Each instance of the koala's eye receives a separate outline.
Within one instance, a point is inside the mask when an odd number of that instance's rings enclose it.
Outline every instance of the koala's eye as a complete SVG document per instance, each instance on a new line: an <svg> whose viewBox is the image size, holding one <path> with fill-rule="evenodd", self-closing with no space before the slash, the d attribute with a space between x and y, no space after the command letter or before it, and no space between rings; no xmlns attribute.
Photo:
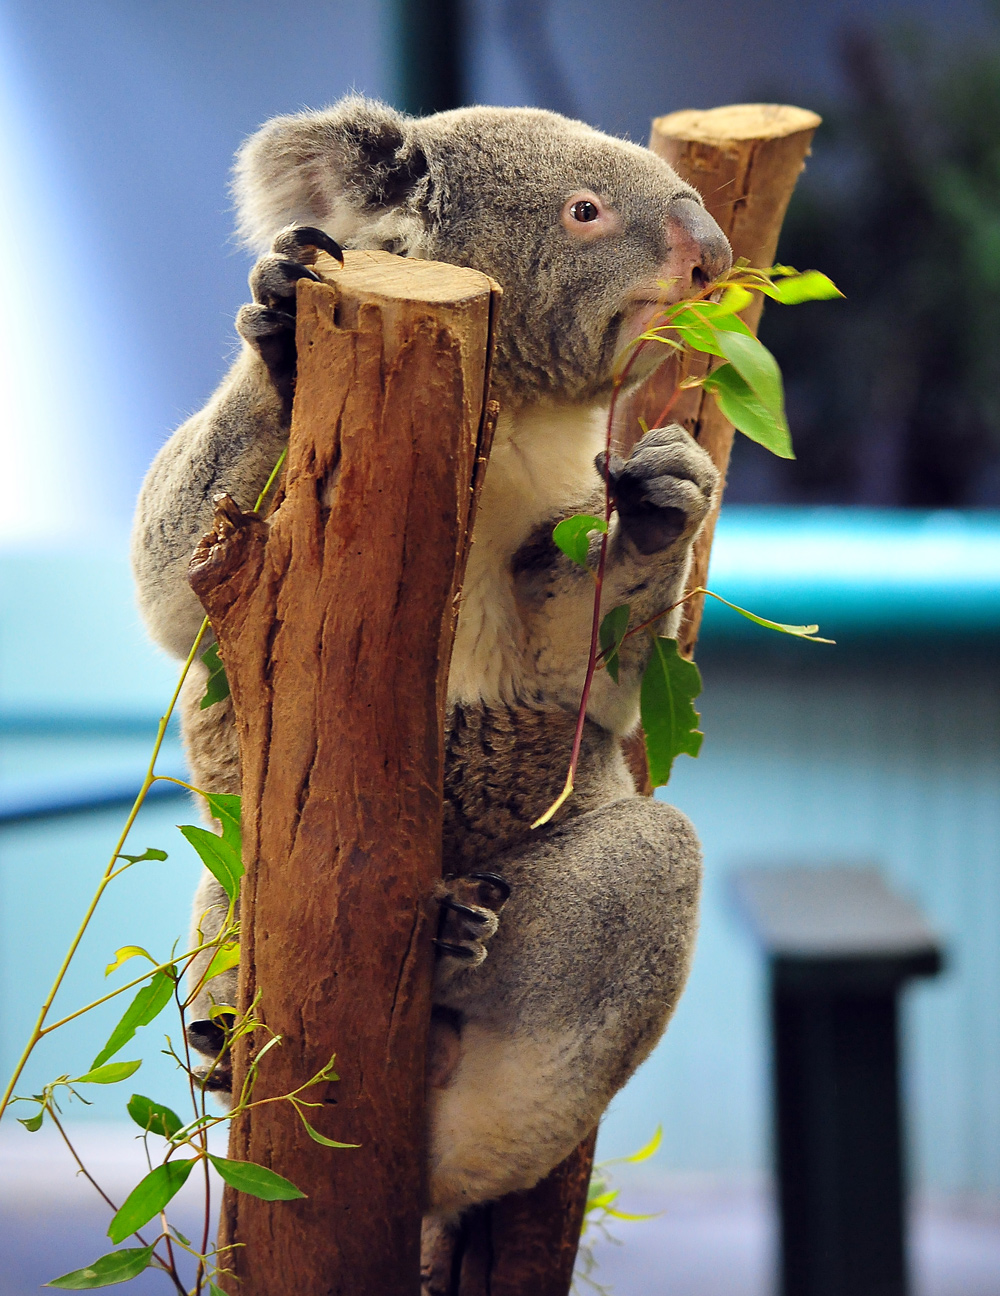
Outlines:
<svg viewBox="0 0 1000 1296"><path fill-rule="evenodd" d="M622 219L605 198L592 190L580 189L566 197L561 213L561 220L564 230L575 240L590 242L601 239L608 235L619 233L622 228Z"/></svg>

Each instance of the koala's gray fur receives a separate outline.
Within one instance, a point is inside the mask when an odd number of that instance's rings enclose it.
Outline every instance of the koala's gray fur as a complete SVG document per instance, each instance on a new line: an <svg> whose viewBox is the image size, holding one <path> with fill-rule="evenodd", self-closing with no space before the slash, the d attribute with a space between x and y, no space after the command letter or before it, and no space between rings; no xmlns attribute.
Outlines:
<svg viewBox="0 0 1000 1296"><path fill-rule="evenodd" d="M619 742L635 725L648 639L637 634L622 646L619 684L600 670L592 691L576 793L553 826L532 833L530 825L563 785L587 658L593 599L592 577L561 554L550 539L554 522L577 511L601 512L602 486L594 458L602 451L614 356L689 244L705 276L726 268L729 247L694 193L654 154L548 112L474 107L415 120L356 97L321 112L276 118L239 151L235 185L243 237L266 253L250 275L254 301L238 315L244 350L209 405L180 429L157 456L141 494L134 536L134 562L143 612L154 638L175 655L186 655L203 614L185 579L190 555L211 521L213 496L221 489L251 508L286 439L295 365L290 343L295 279L308 271L293 226L313 226L342 244L474 266L497 278L504 290L493 384L502 409L472 545L449 682L442 937L429 1061L430 1210L448 1213L537 1182L585 1135L661 1034L684 984L695 932L701 857L692 828L675 809L637 796ZM718 477L707 456L678 426L648 433L626 462L614 457L608 469L616 501L605 575L604 609L628 601L634 625L653 617L682 594L693 540L710 507ZM239 765L230 702L198 710L205 674L199 663L186 688L181 711L194 781L208 790L239 791ZM208 932L217 926L220 889L207 877L195 901L196 920ZM591 194L597 234L576 227L570 197ZM232 978L203 997L232 1003ZM678 612L659 622L661 634L675 632Z"/></svg>

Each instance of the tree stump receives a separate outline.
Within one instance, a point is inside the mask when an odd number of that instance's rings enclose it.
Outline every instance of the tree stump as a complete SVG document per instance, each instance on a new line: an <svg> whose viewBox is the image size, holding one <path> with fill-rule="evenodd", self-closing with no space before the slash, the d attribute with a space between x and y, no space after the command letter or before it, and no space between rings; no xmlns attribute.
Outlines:
<svg viewBox="0 0 1000 1296"><path fill-rule="evenodd" d="M820 119L812 112L789 106L753 104L677 112L654 120L649 146L702 194L707 208L732 243L734 259L745 257L757 268L772 264L784 215ZM567 1224L583 1219L595 1139L584 1142L534 1190L482 1209L489 1218L469 1225L463 1242L468 1252L454 1296L567 1296L580 1229L576 1223L567 1266ZM706 449L725 479L734 432L710 395L696 389L684 393L670 408L668 421L682 423ZM652 428L663 425L662 414L677 387L678 369L668 360L625 406L617 431L627 449L640 437L639 416ZM718 504L697 539L688 589L705 584ZM679 638L682 653L693 656L702 617L703 596L688 601ZM626 753L640 791L651 794L642 735L626 744ZM755 331L761 314L760 297L742 316Z"/></svg>
<svg viewBox="0 0 1000 1296"><path fill-rule="evenodd" d="M226 498L192 563L191 580L211 619L233 693L242 755L244 862L239 1008L260 994L259 1015L283 1041L262 1059L256 1097L274 1097L299 1087L336 1053L340 1080L310 1092L310 1122L326 1137L361 1146L335 1151L311 1141L288 1102L269 1103L239 1117L231 1130L231 1155L273 1168L309 1194L302 1201L269 1203L226 1189L220 1235L233 1275L222 1284L234 1296L417 1296L424 1179L424 1054L430 1015L432 952L428 899L441 871L444 710L452 640L477 478L481 477L492 427L487 408L490 351L498 287L480 272L374 253L348 253L345 267L325 282L298 285L298 375L283 500L268 521L242 514ZM268 1036L259 1031L233 1048L236 1091Z"/></svg>

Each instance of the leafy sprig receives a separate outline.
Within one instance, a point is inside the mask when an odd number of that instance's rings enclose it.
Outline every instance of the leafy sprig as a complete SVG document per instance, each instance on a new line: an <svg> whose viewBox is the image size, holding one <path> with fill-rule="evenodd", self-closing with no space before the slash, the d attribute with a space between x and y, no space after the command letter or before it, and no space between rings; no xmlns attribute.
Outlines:
<svg viewBox="0 0 1000 1296"><path fill-rule="evenodd" d="M620 359L615 375L607 423L604 463L604 515L580 514L561 520L553 530L553 541L569 559L593 573L595 588L590 649L566 781L558 797L531 826L536 828L548 823L573 793L589 697L597 668L604 668L617 685L622 643L641 630L650 632L651 650L640 688L640 716L652 786L666 784L675 758L680 754L697 755L703 742L693 704L702 687L697 667L680 655L678 641L655 634L655 628L673 609L696 595L710 595L760 626L814 642L833 642L818 637L818 626L793 626L772 621L740 607L701 586L638 626L630 627L631 608L623 603L600 615L613 500L608 468L617 402L637 358L648 345L665 345L682 358L698 352L720 361L703 374L681 377L660 418L664 421L681 391L702 386L737 430L781 457L794 458L785 409L782 378L775 358L740 317L757 293L787 306L843 296L828 277L815 269L803 272L781 265L757 270L741 259L724 278L709 285L694 298L664 307L651 326L631 343ZM596 564L592 566L592 546L597 545Z"/></svg>

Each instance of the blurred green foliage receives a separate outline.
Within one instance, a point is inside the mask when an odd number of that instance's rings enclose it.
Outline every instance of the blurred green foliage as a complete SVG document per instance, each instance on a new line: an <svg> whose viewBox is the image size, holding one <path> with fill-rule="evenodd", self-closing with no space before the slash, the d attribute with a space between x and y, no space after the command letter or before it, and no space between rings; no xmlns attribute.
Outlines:
<svg viewBox="0 0 1000 1296"><path fill-rule="evenodd" d="M762 464L757 448L741 443L734 458L734 498L922 506L1000 505L1000 4L993 2L985 33L974 43L945 46L916 27L850 31L840 43L846 95L824 111L811 160L789 210L778 259L827 272L846 294L846 301L765 313L762 335L784 370L797 462Z"/></svg>

